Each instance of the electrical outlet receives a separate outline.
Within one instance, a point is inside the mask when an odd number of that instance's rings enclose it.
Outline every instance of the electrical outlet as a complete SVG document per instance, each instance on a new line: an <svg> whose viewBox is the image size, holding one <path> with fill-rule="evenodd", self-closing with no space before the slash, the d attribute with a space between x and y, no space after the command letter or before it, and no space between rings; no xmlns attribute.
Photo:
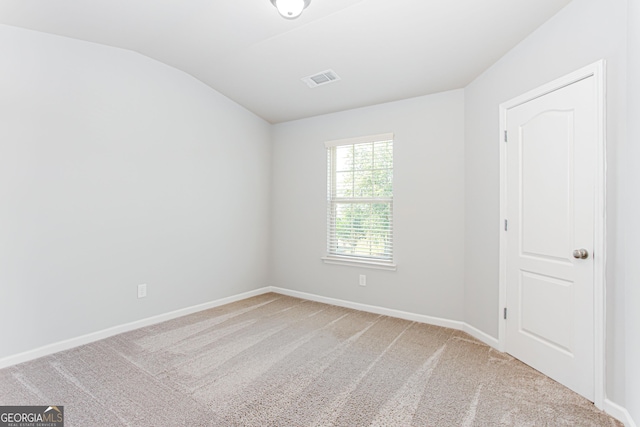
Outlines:
<svg viewBox="0 0 640 427"><path fill-rule="evenodd" d="M137 294L138 298L143 298L147 296L147 285L145 284L139 284L137 288Z"/></svg>
<svg viewBox="0 0 640 427"><path fill-rule="evenodd" d="M359 285L362 286L366 286L366 275L360 275L359 278Z"/></svg>

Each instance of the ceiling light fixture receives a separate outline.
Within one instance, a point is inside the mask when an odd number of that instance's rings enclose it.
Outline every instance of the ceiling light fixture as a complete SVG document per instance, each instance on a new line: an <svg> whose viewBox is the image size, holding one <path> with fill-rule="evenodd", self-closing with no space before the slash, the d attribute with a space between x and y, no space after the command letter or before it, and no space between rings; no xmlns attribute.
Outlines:
<svg viewBox="0 0 640 427"><path fill-rule="evenodd" d="M294 19L300 16L302 12L305 8L309 6L311 0L270 0L272 4L276 7L281 16L287 19Z"/></svg>

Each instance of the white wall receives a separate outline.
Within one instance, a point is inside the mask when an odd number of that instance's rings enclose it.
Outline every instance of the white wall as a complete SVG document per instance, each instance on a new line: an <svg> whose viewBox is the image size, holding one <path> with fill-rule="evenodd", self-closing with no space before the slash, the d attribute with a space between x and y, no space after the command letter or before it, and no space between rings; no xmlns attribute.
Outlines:
<svg viewBox="0 0 640 427"><path fill-rule="evenodd" d="M603 57L608 63L608 266L607 397L627 407L637 423L640 418L640 286L638 205L640 121L624 119L640 116L640 0L625 0L575 0L464 89L271 126L186 74L132 52L9 27L0 26L0 293L0 337L0 357L143 318L272 284L290 289L453 320L463 320L496 338L498 329L498 245L499 209L498 104ZM396 272L323 264L320 258L325 252L326 159L323 141L384 132L396 133L395 168ZM148 283L149 298L135 299L135 285ZM358 274L367 274L367 288L358 287Z"/></svg>
<svg viewBox="0 0 640 427"><path fill-rule="evenodd" d="M607 396L615 402L624 404L625 375L624 326L625 313L623 284L617 276L622 267L620 256L624 232L618 225L621 214L620 203L619 177L626 130L625 116L626 106L625 88L626 66L626 0L575 0L532 34L469 85L465 90L465 155L466 159L465 178L465 321L497 338L498 332L499 197L499 104L538 86L603 58L607 61L607 142L608 146L607 199L608 254L607 271Z"/></svg>
<svg viewBox="0 0 640 427"><path fill-rule="evenodd" d="M455 320L462 320L463 312L462 280L464 267L462 254L464 217L463 90L459 90L290 122L274 126L271 283L277 286L323 296ZM323 141L381 133L394 132L394 231L397 271L381 271L355 267L324 264L320 259L326 252L326 152ZM358 274L367 274L367 287L358 287Z"/></svg>
<svg viewBox="0 0 640 427"><path fill-rule="evenodd" d="M155 315L265 286L268 272L267 259L269 219L270 125L188 75L133 52L0 25L0 311L0 357ZM148 298L136 300L136 284L148 283Z"/></svg>
<svg viewBox="0 0 640 427"><path fill-rule="evenodd" d="M636 425L640 426L640 239L640 199L638 191L640 187L640 169L638 165L640 158L640 0L628 0L628 81L628 109L627 113L628 123L628 143L624 166L625 176L623 180L625 190L621 196L624 200L624 234L626 238L624 253L626 272L626 323L626 407L632 416Z"/></svg>

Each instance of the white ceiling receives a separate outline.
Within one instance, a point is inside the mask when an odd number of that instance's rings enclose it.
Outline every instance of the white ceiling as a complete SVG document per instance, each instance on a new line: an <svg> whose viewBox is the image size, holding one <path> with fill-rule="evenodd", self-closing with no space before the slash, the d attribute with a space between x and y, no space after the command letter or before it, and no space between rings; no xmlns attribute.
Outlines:
<svg viewBox="0 0 640 427"><path fill-rule="evenodd" d="M268 0L0 0L0 23L51 33L132 50L183 70L272 123L276 123L464 87L505 53L571 0L314 0L297 20L283 20ZM341 81L311 89L299 79L331 68L341 77Z"/></svg>

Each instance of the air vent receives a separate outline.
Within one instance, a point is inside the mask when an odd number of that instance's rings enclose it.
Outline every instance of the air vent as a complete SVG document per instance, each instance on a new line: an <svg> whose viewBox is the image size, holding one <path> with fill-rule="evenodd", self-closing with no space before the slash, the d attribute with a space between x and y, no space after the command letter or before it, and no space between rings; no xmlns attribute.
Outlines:
<svg viewBox="0 0 640 427"><path fill-rule="evenodd" d="M340 77L332 70L327 70L308 77L302 78L302 81L306 83L310 88L314 88L318 86L323 85L334 82L340 80Z"/></svg>

